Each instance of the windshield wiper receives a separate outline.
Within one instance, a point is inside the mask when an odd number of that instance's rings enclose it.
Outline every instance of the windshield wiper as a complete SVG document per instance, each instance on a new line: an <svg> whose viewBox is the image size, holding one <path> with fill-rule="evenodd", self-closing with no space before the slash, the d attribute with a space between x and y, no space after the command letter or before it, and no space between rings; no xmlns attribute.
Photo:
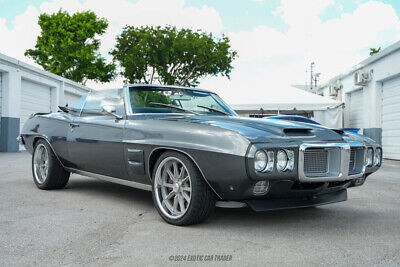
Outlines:
<svg viewBox="0 0 400 267"><path fill-rule="evenodd" d="M181 107L170 104L167 104L155 102L151 102L148 104L152 105L156 105L172 108L185 112L195 114L195 115L199 115L198 113L188 110L181 108Z"/></svg>
<svg viewBox="0 0 400 267"><path fill-rule="evenodd" d="M208 109L208 110L213 111L226 115L230 116L231 114L228 113L217 109L205 106L199 105L196 106L198 107Z"/></svg>

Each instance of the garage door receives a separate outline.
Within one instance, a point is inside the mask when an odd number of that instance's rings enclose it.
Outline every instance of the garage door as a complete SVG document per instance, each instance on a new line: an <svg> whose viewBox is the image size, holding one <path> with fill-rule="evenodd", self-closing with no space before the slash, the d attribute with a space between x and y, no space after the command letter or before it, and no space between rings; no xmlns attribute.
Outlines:
<svg viewBox="0 0 400 267"><path fill-rule="evenodd" d="M72 107L77 100L79 100L79 99L81 96L68 92L65 92L65 103L68 104L69 107Z"/></svg>
<svg viewBox="0 0 400 267"><path fill-rule="evenodd" d="M22 80L21 83L21 104L20 127L21 130L26 121L32 113L41 112L50 112L51 108L51 88L46 86L31 82L30 81Z"/></svg>
<svg viewBox="0 0 400 267"><path fill-rule="evenodd" d="M382 97L383 95L382 104L382 137L383 155L385 158L394 159L400 160L400 78L396 78L384 83L382 89Z"/></svg>
<svg viewBox="0 0 400 267"><path fill-rule="evenodd" d="M1 134L1 125L2 109L2 74L0 71L0 136Z"/></svg>
<svg viewBox="0 0 400 267"><path fill-rule="evenodd" d="M350 112L349 127L354 128L363 128L363 114L364 116L363 107L363 90L361 89L350 93Z"/></svg>

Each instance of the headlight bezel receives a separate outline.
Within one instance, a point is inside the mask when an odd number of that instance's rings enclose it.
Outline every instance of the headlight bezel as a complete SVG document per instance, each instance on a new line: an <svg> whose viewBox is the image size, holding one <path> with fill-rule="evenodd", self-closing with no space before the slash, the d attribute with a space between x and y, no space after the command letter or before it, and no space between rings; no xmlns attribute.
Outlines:
<svg viewBox="0 0 400 267"><path fill-rule="evenodd" d="M254 155L254 167L255 171L260 172L261 172L265 169L266 169L268 161L268 157L266 152L264 150L260 149L259 151L258 149ZM260 162L264 165L260 165L259 169L258 167L257 169L257 162ZM261 159L257 160L258 155L260 157L265 157L265 159L263 160Z"/></svg>
<svg viewBox="0 0 400 267"><path fill-rule="evenodd" d="M276 166L278 172L284 172L286 170L288 163L289 159L287 154L285 150L281 149L277 151L277 155ZM283 160L282 164L280 164L280 160ZM280 156L284 157L280 159L279 158Z"/></svg>
<svg viewBox="0 0 400 267"><path fill-rule="evenodd" d="M373 166L374 158L374 149L372 147L368 147L366 151L365 158L365 166L368 167L368 168Z"/></svg>
<svg viewBox="0 0 400 267"><path fill-rule="evenodd" d="M380 167L382 163L382 148L380 147L376 147L374 150L373 162L373 166L376 167Z"/></svg>
<svg viewBox="0 0 400 267"><path fill-rule="evenodd" d="M273 150L267 150L267 165L265 169L265 172L270 173L274 170L275 158L275 154Z"/></svg>
<svg viewBox="0 0 400 267"><path fill-rule="evenodd" d="M256 172L263 172L270 173L274 170L275 154L273 150L268 150L260 149L258 150L257 150L254 156L254 168ZM264 164L262 167L258 168L256 167L257 155L265 155L265 159Z"/></svg>
<svg viewBox="0 0 400 267"><path fill-rule="evenodd" d="M277 170L278 172L282 172L293 171L295 164L295 152L291 149L279 149L277 153ZM286 163L284 167L278 167L278 153L285 156L286 158Z"/></svg>
<svg viewBox="0 0 400 267"><path fill-rule="evenodd" d="M251 179L258 180L262 180L269 179L267 180L286 179L291 179L297 177L298 169L299 145L295 142L272 142L268 143L254 143L250 146L248 151L246 155L246 163L247 173ZM276 169L276 160L277 152L281 149L288 150L292 150L294 155L293 170L290 171L288 170L281 172ZM273 168L270 172L268 167L260 172L255 170L254 166L255 154L258 150L262 150L271 156L272 152L275 156L273 157L274 161L269 164L273 164Z"/></svg>
<svg viewBox="0 0 400 267"><path fill-rule="evenodd" d="M295 162L295 152L293 150L287 149L285 150L288 157L288 162L286 167L286 171L292 171L294 170Z"/></svg>

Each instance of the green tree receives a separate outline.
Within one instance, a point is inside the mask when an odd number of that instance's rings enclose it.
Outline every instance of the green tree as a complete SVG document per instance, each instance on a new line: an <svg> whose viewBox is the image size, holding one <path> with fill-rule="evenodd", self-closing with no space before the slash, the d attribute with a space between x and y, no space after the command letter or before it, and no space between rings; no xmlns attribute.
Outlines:
<svg viewBox="0 0 400 267"><path fill-rule="evenodd" d="M98 18L94 12L88 11L75 13L71 16L65 11L60 10L56 13L51 15L44 13L39 16L39 25L41 28L41 33L37 38L37 42L34 49L30 49L26 50L25 55L31 57L46 70L69 79L85 84L88 79L103 82L109 82L115 75L115 65L106 63L105 59L101 57L98 51L101 42L95 37L104 33L108 26L108 22L102 18Z"/></svg>
<svg viewBox="0 0 400 267"><path fill-rule="evenodd" d="M209 75L213 76L220 75L224 76L228 78L232 69L232 62L237 56L237 52L232 50L230 46L228 37L217 38L212 35L199 31L193 31L189 29L185 29L177 30L177 28L172 26L160 27L138 27L126 26L121 35L117 37L117 43L114 50L110 53L121 67L121 74L129 83L153 83L155 80L162 84L166 84L170 85L174 84L186 86L195 86L199 83L199 79Z"/></svg>
<svg viewBox="0 0 400 267"><path fill-rule="evenodd" d="M380 52L381 48L380 46L378 49L372 48L370 48L370 52L369 55L371 56L375 54Z"/></svg>

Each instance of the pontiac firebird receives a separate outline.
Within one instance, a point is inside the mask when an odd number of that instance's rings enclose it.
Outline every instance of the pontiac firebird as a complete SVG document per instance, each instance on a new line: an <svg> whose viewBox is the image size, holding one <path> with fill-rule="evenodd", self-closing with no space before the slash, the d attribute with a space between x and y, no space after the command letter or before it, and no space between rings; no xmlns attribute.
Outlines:
<svg viewBox="0 0 400 267"><path fill-rule="evenodd" d="M34 183L41 189L57 189L66 187L71 172L151 191L156 209L166 222L177 225L186 225L198 223L206 219L216 206L231 208L249 207L255 211L262 211L315 206L347 200L347 188L362 185L370 174L379 169L382 159L382 148L369 138L313 124L289 121L241 118L216 94L210 91L176 86L142 85L126 85L123 89L96 91L85 95L71 107L60 107L60 111L53 113L33 113L23 128L19 140L32 155L32 170Z"/></svg>

